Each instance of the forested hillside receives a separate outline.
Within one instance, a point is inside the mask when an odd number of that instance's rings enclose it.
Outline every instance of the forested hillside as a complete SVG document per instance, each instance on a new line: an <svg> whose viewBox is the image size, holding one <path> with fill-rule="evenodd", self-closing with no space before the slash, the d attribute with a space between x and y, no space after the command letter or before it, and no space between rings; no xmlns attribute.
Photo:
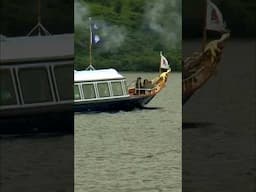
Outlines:
<svg viewBox="0 0 256 192"><path fill-rule="evenodd" d="M181 6L180 1L176 0L172 1L166 0L113 0L109 1L101 0L81 0L75 2L75 34L76 66L79 69L87 67L89 63L89 17L92 17L92 22L97 24L98 28L97 32L100 37L100 42L93 46L93 63L96 68L113 67L119 70L140 71L158 71L159 67L160 57L159 53L161 50L168 59L172 69L176 71L181 71Z"/></svg>

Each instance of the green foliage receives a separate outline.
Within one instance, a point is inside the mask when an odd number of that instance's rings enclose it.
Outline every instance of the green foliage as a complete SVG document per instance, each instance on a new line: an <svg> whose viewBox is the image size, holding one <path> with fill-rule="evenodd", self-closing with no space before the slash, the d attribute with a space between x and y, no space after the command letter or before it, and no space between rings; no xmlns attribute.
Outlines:
<svg viewBox="0 0 256 192"><path fill-rule="evenodd" d="M113 0L109 1L99 0L85 0L80 1L81 5L85 5L91 14L86 17L91 16L96 21L100 21L113 28L122 29L121 31L124 38L119 46L114 46L109 49L103 49L104 45L109 41L103 38L103 43L93 47L93 65L97 68L107 68L112 67L124 71L158 71L160 63L160 51L162 51L167 58L173 71L181 71L181 22L178 30L177 43L170 43L164 33L161 34L151 29L150 25L147 21L146 16L149 3L145 0ZM83 69L87 67L89 63L89 47L88 42L89 32L88 23L84 20L84 25L76 26L75 31L76 44L75 69ZM161 20L162 26L169 30L175 30L171 22L172 22L169 10L175 12L175 10L168 9L165 8L163 13L156 19ZM111 36L116 37L115 29L111 35ZM83 42L87 46L82 46L80 42ZM150 3L159 3L155 0ZM102 37L102 33L99 30L99 32ZM171 20L170 24L167 22ZM168 5L170 4L168 0Z"/></svg>

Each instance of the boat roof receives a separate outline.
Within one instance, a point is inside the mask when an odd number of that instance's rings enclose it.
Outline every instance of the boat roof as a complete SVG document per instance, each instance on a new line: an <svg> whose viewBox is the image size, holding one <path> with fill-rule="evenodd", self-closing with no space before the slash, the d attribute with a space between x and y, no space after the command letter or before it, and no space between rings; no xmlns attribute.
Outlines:
<svg viewBox="0 0 256 192"><path fill-rule="evenodd" d="M1 57L0 58L0 62L6 63L15 62L39 61L46 60L52 60L70 58L74 58L74 50L73 41L74 37L73 34L56 34L58 35L36 36L10 37L7 37L3 35L0 36L0 41L1 46L0 53Z"/></svg>
<svg viewBox="0 0 256 192"><path fill-rule="evenodd" d="M74 78L75 82L88 81L94 81L109 80L120 79L124 79L125 77L123 76L118 72L114 69L110 68L110 69L91 70L75 71L74 72Z"/></svg>

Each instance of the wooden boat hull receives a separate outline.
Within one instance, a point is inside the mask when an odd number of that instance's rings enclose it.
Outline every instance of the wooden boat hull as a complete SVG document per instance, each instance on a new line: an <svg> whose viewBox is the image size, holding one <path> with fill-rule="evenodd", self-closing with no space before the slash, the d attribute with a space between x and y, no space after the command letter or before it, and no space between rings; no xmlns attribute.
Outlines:
<svg viewBox="0 0 256 192"><path fill-rule="evenodd" d="M131 96L117 99L113 100L102 100L90 102L86 102L76 103L74 106L74 111L77 112L83 113L98 112L106 112L125 111L130 111L136 109L136 108L141 109L153 99L155 95L144 95L142 96Z"/></svg>
<svg viewBox="0 0 256 192"><path fill-rule="evenodd" d="M201 88L210 78L216 74L217 68L220 61L224 46L223 45L224 41L229 38L230 33L224 33L220 39L209 42L202 53L195 53L190 57L188 57L185 61L184 59L182 86L183 93L182 96L182 103L185 104L197 90Z"/></svg>
<svg viewBox="0 0 256 192"><path fill-rule="evenodd" d="M212 63L208 60L205 61L204 66L193 78L186 80L188 79L184 79L182 82L183 93L182 98L182 102L183 104L187 102L193 94L205 84L216 72L217 68L218 62Z"/></svg>

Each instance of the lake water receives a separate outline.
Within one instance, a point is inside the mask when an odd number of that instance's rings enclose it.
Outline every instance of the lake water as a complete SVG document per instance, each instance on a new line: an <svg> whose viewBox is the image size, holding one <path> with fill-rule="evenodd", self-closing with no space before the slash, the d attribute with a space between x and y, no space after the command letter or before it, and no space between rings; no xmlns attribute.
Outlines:
<svg viewBox="0 0 256 192"><path fill-rule="evenodd" d="M181 191L181 120L181 74L177 73L170 73L167 87L148 104L148 107L158 107L154 109L137 110L129 112L86 114L75 115L75 191L78 192L164 192L176 192ZM143 75L134 73L124 73L130 82L138 77ZM156 76L156 73L145 73L142 77L150 79Z"/></svg>
<svg viewBox="0 0 256 192"><path fill-rule="evenodd" d="M74 150L73 135L53 134L36 134L32 135L18 135L0 136L0 191L3 192L21 191L28 192L69 192L73 191L74 175L73 169L74 163Z"/></svg>

